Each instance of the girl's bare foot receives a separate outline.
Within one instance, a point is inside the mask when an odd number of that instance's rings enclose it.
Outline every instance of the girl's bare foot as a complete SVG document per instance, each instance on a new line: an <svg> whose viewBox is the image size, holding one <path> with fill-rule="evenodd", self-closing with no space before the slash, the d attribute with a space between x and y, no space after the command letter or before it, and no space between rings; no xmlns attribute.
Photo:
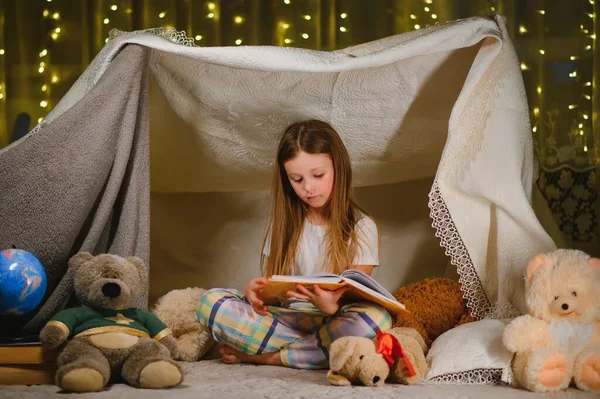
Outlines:
<svg viewBox="0 0 600 399"><path fill-rule="evenodd" d="M220 344L219 350L224 363L231 364L244 363L269 365L282 366L283 364L281 361L279 352L272 352L259 355L250 355L238 350L223 344Z"/></svg>
<svg viewBox="0 0 600 399"><path fill-rule="evenodd" d="M219 351L222 357L224 363L231 364L236 364L241 362L240 357L239 359L238 354L241 353L241 352L234 349L228 346L224 345L220 345L219 347Z"/></svg>

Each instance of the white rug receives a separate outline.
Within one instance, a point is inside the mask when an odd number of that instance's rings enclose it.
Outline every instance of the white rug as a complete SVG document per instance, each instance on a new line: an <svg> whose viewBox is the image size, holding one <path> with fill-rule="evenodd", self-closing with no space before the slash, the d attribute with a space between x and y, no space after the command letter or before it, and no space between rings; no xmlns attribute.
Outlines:
<svg viewBox="0 0 600 399"><path fill-rule="evenodd" d="M297 370L280 367L241 365L226 365L218 360L210 360L186 364L186 378L182 386L169 390L140 390L121 384L116 384L107 388L104 392L79 395L74 397L134 399L171 398L181 399L220 398L241 398L245 399L262 398L308 398L312 399L325 398L358 398L362 399L375 398L392 398L397 399L408 398L431 399L453 398L522 399L542 397L557 399L561 398L598 399L600 395L582 392L574 389L548 395L541 395L505 386L463 385L443 385L409 386L390 384L377 388L357 387L336 387L329 384L326 379L326 371L309 371ZM0 399L16 399L65 397L56 386L12 386L0 388Z"/></svg>

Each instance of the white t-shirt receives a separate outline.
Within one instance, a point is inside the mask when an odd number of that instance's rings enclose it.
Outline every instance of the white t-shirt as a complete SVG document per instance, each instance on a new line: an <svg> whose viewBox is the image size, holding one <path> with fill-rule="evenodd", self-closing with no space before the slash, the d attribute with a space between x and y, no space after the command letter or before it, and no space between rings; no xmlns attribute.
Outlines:
<svg viewBox="0 0 600 399"><path fill-rule="evenodd" d="M296 263L298 267L298 275L307 275L322 272L325 256L325 241L326 225L313 225L305 218L303 231L299 241L298 248L296 255ZM378 233L376 225L370 217L363 215L358 221L355 226L357 237L359 243L357 252L351 265L370 265L379 266L378 243ZM268 256L270 252L270 236L263 249L263 255Z"/></svg>

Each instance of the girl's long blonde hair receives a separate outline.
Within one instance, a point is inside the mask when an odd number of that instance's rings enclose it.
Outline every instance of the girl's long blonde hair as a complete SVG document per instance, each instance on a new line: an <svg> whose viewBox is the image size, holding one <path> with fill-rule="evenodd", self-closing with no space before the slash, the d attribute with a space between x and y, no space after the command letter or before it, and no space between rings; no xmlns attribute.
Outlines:
<svg viewBox="0 0 600 399"><path fill-rule="evenodd" d="M308 207L295 193L290 183L283 165L302 151L309 154L327 154L331 158L334 171L334 181L331 195L324 209L324 216L327 221L325 258L324 271L339 274L348 269L360 247L355 229L355 225L360 217L360 212L367 214L354 203L352 188L352 171L348 153L341 139L335 130L325 122L317 120L310 120L295 123L287 128L279 144L272 182L272 201L269 228L263 242L263 249L269 240L270 249L268 257L261 255L261 274L268 276L278 274L289 275L296 272L295 260L299 240L301 236Z"/></svg>

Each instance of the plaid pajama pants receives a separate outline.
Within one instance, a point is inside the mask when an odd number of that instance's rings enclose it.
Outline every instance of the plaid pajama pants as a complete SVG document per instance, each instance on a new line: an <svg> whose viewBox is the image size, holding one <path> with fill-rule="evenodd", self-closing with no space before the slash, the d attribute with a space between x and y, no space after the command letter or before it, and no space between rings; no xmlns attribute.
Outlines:
<svg viewBox="0 0 600 399"><path fill-rule="evenodd" d="M217 288L206 291L200 298L197 310L197 315L200 323L207 327L216 341L251 355L280 351L281 361L285 366L302 369L317 369L328 368L330 344L336 339L343 336L362 336L368 338L374 337L378 331L390 329L393 321L387 311L378 305L367 302L362 302L344 305L335 317L328 317L319 312L312 304L305 302L292 302L289 307L267 306L268 316L263 316L256 313L238 290Z"/></svg>

